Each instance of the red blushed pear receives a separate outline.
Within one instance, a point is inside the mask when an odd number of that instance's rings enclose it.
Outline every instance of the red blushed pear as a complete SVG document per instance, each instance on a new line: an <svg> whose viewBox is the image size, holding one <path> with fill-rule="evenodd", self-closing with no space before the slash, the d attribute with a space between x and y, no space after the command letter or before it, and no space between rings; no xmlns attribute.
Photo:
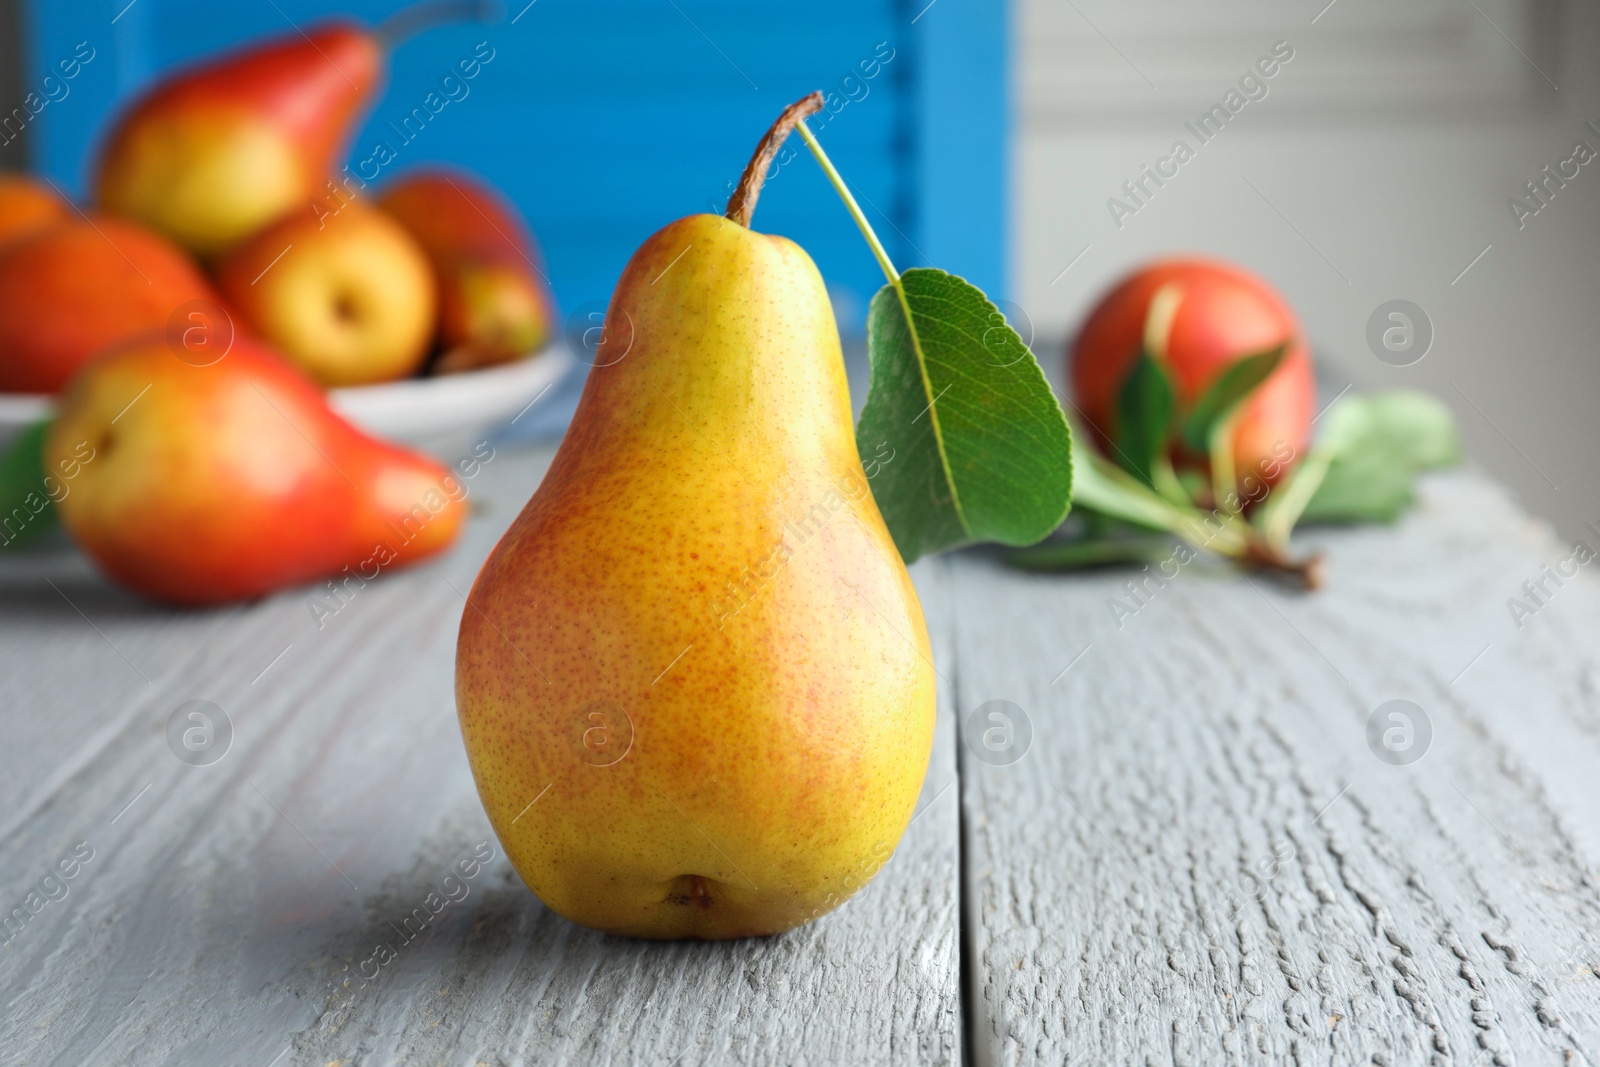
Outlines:
<svg viewBox="0 0 1600 1067"><path fill-rule="evenodd" d="M0 176L0 246L8 245L22 238L74 218L72 208L55 190L44 184L19 175Z"/></svg>
<svg viewBox="0 0 1600 1067"><path fill-rule="evenodd" d="M1068 370L1076 400L1103 448L1113 438L1118 393L1140 352L1149 308L1156 293L1171 284L1180 299L1167 341L1166 362L1181 407L1191 405L1231 362L1288 343L1287 351L1274 372L1245 400L1236 419L1233 438L1234 464L1240 478L1253 475L1269 483L1281 478L1308 446L1316 388L1307 341L1293 310L1266 282L1239 268L1220 261L1196 258L1159 261L1120 280L1092 311L1069 351ZM1203 465L1203 457L1183 456L1192 465Z"/></svg>
<svg viewBox="0 0 1600 1067"><path fill-rule="evenodd" d="M339 21L313 26L200 63L158 84L116 123L99 162L94 186L104 209L141 221L203 257L214 255L290 210L307 208L345 150L357 119L382 86L386 52L378 36L356 23Z"/></svg>
<svg viewBox="0 0 1600 1067"><path fill-rule="evenodd" d="M427 252L437 280L440 313L439 340L444 352L435 369L446 372L510 361L537 351L550 336L555 318L554 302L540 265L540 253L529 230L515 209L482 180L458 171L429 170L411 173L388 187L378 205L398 220Z"/></svg>
<svg viewBox="0 0 1600 1067"><path fill-rule="evenodd" d="M223 357L203 367L178 356L163 338L140 341L96 359L63 395L43 451L48 469L74 464L73 491L59 502L62 521L77 543L111 578L150 597L175 604L204 605L257 597L283 587L335 575L372 579L382 571L430 556L451 544L465 519L465 487L445 468L426 457L366 436L332 412L319 388L275 353L241 335Z"/></svg>
<svg viewBox="0 0 1600 1067"><path fill-rule="evenodd" d="M53 393L62 388L87 361L104 348L134 336L164 328L175 311L189 301L216 299L215 291L183 251L155 233L124 221L105 217L75 218L19 240L0 252L0 391Z"/></svg>
<svg viewBox="0 0 1600 1067"><path fill-rule="evenodd" d="M858 453L839 337L823 278L798 244L749 228L760 183L790 127L823 102L816 93L784 112L750 161L727 216L694 215L663 226L632 255L612 296L610 320L632 322L624 354L608 333L569 429L542 484L483 566L463 613L457 652L456 697L464 741L485 810L517 872L551 909L584 926L637 937L721 939L777 933L823 915L860 889L887 862L910 819L927 765L935 721L935 676L918 598L868 485Z"/></svg>

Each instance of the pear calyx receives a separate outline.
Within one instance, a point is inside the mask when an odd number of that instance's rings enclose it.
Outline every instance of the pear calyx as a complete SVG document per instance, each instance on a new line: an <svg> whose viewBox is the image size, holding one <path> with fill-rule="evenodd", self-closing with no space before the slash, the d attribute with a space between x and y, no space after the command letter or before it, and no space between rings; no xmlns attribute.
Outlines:
<svg viewBox="0 0 1600 1067"><path fill-rule="evenodd" d="M786 107L758 144L728 204L725 217L747 228L772 161L794 127L807 116L821 109L823 105L823 95L818 91L814 91L805 97Z"/></svg>

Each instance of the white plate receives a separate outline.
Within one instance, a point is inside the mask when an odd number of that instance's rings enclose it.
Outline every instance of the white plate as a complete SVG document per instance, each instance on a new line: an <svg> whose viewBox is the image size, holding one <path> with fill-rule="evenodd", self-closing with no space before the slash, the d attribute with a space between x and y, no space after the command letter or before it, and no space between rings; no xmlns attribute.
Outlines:
<svg viewBox="0 0 1600 1067"><path fill-rule="evenodd" d="M350 421L375 436L412 443L449 434L484 428L512 419L549 391L572 367L574 359L563 341L558 341L531 357L509 364L435 378L411 379L375 385L330 390L330 404Z"/></svg>
<svg viewBox="0 0 1600 1067"><path fill-rule="evenodd" d="M516 417L566 375L575 361L563 341L558 341L533 356L510 364L436 378L412 379L374 385L334 389L329 392L330 403L344 417L374 436L415 444L446 435L487 427ZM50 416L53 398L49 395L0 393L0 446L7 442L25 427Z"/></svg>

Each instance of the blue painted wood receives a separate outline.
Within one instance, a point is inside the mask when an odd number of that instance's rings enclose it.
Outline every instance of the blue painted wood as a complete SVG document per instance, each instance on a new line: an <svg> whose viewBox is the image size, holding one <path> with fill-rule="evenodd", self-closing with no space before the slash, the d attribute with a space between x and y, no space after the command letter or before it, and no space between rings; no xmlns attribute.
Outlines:
<svg viewBox="0 0 1600 1067"><path fill-rule="evenodd" d="M76 195L81 189L85 147L91 134L119 98L119 65L130 60L134 51L128 42L129 17L113 22L118 10L110 0L79 0L59 4L40 0L22 5L23 81L27 91L46 94L45 77L62 75L60 64L81 53L93 56L67 84L67 94L45 106L28 124L30 167ZM0 151L16 151L15 144L6 144Z"/></svg>
<svg viewBox="0 0 1600 1067"><path fill-rule="evenodd" d="M398 156L379 181L424 163L450 162L475 168L508 193L523 210L543 243L559 302L568 312L606 299L629 254L656 228L686 213L720 209L757 139L783 105L815 87L829 93L830 116L812 122L900 266L933 261L995 291L1004 278L1005 26L1003 0L940 0L930 9L893 0L779 0L753 5L722 0L544 0L506 0L505 17L493 24L438 27L396 48L389 85L351 149L355 165L386 140ZM63 97L32 118L35 168L74 193L83 193L93 152L116 111L165 70L261 35L293 33L330 10L315 0L261 0L225 5L193 0L27 0L25 13L30 84L85 40L96 52ZM883 280L820 172L795 143L798 156L770 179L756 218L758 228L791 236L810 252L839 298L842 329L858 333L867 301ZM405 144L394 130L454 64L484 40L495 55L461 95ZM373 23L404 5L393 0L349 0L337 9Z"/></svg>
<svg viewBox="0 0 1600 1067"><path fill-rule="evenodd" d="M920 248L934 265L963 276L995 299L1006 296L1006 237L1009 232L1009 153L1013 142L1011 125L1008 4L1003 0L910 0L908 20L914 63L911 68L916 192L911 222Z"/></svg>

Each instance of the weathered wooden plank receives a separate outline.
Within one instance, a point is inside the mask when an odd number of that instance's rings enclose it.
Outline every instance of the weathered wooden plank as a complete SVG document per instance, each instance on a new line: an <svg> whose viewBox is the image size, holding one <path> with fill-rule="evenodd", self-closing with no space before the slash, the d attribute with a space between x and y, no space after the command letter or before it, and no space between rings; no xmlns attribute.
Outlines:
<svg viewBox="0 0 1600 1067"><path fill-rule="evenodd" d="M0 1050L26 1064L625 1063L950 1063L960 1058L957 835L954 742L947 687L941 689L941 724L922 805L897 855L867 889L837 913L787 936L735 944L653 944L610 938L574 927L544 910L504 862L476 799L455 720L451 685L456 624L477 565L541 476L551 452L502 450L472 487L480 512L462 546L442 562L360 587L333 616L312 611L306 589L227 611L182 613L153 608L105 586L73 555L5 561L0 574L0 722L0 901L6 909L55 895L0 948ZM209 766L180 762L167 742L168 719L188 700L213 701L232 723L232 747ZM950 658L939 570L920 569L940 663ZM429 915L428 895L453 901ZM476 868L481 841L495 859Z"/></svg>
<svg viewBox="0 0 1600 1067"><path fill-rule="evenodd" d="M1600 1053L1600 775L1600 589L1587 574L1564 584L1519 631L1505 602L1568 552L1476 474L1430 480L1420 508L1396 528L1318 534L1331 563L1327 590L1307 596L1196 564L1133 601L1124 572L1041 580L970 553L956 562L953 579L966 843L965 888L973 980L969 1024L978 1064L1177 1062L1510 1064L1592 1062ZM1415 701L1432 723L1432 745L1418 763L1381 762L1366 739L1369 714L1393 697ZM982 762L970 712L994 698L1015 701L1032 721L1032 747L1009 767Z"/></svg>

